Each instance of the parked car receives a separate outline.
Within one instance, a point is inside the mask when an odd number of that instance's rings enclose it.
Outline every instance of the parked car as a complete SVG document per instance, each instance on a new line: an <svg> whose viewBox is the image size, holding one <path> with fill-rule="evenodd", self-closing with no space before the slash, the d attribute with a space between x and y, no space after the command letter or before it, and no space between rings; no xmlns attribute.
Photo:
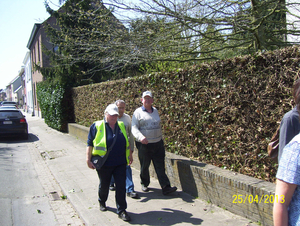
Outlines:
<svg viewBox="0 0 300 226"><path fill-rule="evenodd" d="M18 106L16 102L10 101L3 101L0 106L4 106L11 105L17 106L15 107L18 108Z"/></svg>
<svg viewBox="0 0 300 226"><path fill-rule="evenodd" d="M27 140L28 138L28 125L24 115L22 113L19 109L0 109L0 137L15 136L21 137Z"/></svg>
<svg viewBox="0 0 300 226"><path fill-rule="evenodd" d="M6 109L19 109L14 105L2 105L4 106L0 106L0 109L3 109L1 110Z"/></svg>

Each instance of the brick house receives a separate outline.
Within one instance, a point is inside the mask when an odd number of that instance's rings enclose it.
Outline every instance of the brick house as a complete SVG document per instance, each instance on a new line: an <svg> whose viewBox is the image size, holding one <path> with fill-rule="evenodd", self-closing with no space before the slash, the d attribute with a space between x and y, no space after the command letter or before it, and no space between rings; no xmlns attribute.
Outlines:
<svg viewBox="0 0 300 226"><path fill-rule="evenodd" d="M40 107L39 109L39 104L37 100L36 89L38 83L44 80L42 74L37 69L36 71L35 65L38 65L42 67L50 67L50 61L49 57L45 54L43 50L42 51L43 46L49 50L54 50L54 46L50 43L45 31L44 26L47 23L54 27L56 26L56 18L50 16L47 20L42 23L38 23L34 24L30 37L28 42L27 47L30 51L31 72L32 80L31 84L32 94L32 106L36 116L42 117Z"/></svg>

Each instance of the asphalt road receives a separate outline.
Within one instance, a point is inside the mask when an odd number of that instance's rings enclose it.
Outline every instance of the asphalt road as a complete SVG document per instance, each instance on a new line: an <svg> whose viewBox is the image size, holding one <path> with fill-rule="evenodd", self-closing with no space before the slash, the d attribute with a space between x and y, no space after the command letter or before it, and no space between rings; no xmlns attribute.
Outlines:
<svg viewBox="0 0 300 226"><path fill-rule="evenodd" d="M68 200L63 199L63 195L60 188L47 166L41 154L36 150L35 146L39 139L35 134L30 133L28 140L23 140L19 138L1 138L0 141L0 226L9 226L14 225L19 226L45 225L49 226L60 225L84 225ZM31 122L35 118L29 118L29 132Z"/></svg>
<svg viewBox="0 0 300 226"><path fill-rule="evenodd" d="M57 225L54 214L49 203L49 199L45 193L39 179L32 160L29 148L28 142L15 139L6 139L8 138L0 140L0 182L1 180L0 189L0 219L1 225L38 225L36 224L45 225Z"/></svg>

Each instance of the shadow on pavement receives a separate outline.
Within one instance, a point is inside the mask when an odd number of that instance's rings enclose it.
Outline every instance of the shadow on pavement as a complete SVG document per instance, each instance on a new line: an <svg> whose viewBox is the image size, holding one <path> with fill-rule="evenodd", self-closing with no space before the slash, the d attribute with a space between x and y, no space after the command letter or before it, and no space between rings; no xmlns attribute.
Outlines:
<svg viewBox="0 0 300 226"><path fill-rule="evenodd" d="M154 211L150 211L142 213L135 213L128 211L128 213L131 218L130 224L133 225L154 225L159 226L157 225L167 226L180 224L184 224L201 225L203 221L202 219L198 218L194 218L192 214L184 211L171 209L172 208L163 208L162 210ZM111 207L107 207L108 211L111 211L116 213L116 208ZM116 216L117 218L117 213Z"/></svg>
<svg viewBox="0 0 300 226"><path fill-rule="evenodd" d="M180 223L184 224L184 223L196 225L200 225L204 221L201 219L197 218L193 218L193 214L184 211L176 210L168 208L163 208L163 210L161 211L150 211L143 213L139 214L129 213L131 217L132 221L131 220L130 224L135 225L175 225Z"/></svg>
<svg viewBox="0 0 300 226"><path fill-rule="evenodd" d="M186 202L189 203L194 203L193 198L191 195L189 199L189 196L181 195L181 193L183 193L178 191L168 195L162 195L161 190L156 188L148 187L149 188L149 192L145 193L146 192L137 192L140 198L140 202L144 202L144 203L148 201L156 199L160 200L164 199L167 200L176 198L180 198ZM158 195L159 194L161 195Z"/></svg>
<svg viewBox="0 0 300 226"><path fill-rule="evenodd" d="M25 139L21 137L16 135L17 136L1 137L0 138L0 143L22 143L35 142L39 140L39 139L36 135L29 133L28 136L28 140Z"/></svg>

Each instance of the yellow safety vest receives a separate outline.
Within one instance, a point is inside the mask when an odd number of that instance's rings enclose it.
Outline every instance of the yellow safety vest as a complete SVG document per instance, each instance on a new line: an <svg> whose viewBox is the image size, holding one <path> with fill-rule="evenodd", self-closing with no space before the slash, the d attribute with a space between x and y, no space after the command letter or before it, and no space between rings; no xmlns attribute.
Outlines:
<svg viewBox="0 0 300 226"><path fill-rule="evenodd" d="M106 154L107 150L106 137L106 132L104 119L100 121L96 121L95 124L97 131L96 135L93 141L93 148L92 155L96 155L103 156ZM117 121L118 124L126 140L126 156L127 164L129 164L129 160L130 150L128 138L127 138L125 126L123 122L121 121Z"/></svg>

